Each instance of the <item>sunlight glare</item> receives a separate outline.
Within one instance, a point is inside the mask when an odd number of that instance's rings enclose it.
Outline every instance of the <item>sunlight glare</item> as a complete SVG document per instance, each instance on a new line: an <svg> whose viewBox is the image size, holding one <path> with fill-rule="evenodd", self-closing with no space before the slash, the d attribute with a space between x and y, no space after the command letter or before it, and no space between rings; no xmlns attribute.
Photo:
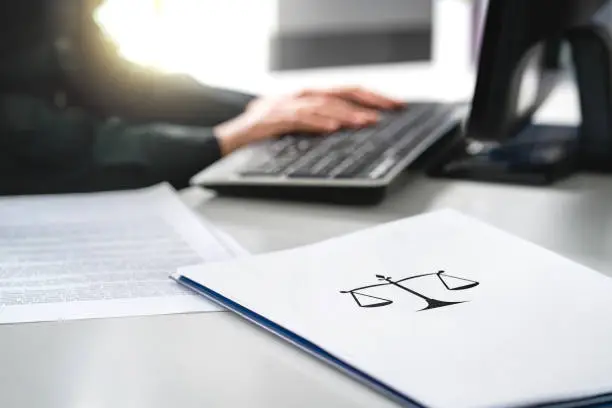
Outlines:
<svg viewBox="0 0 612 408"><path fill-rule="evenodd" d="M116 43L122 56L133 62L167 72L177 72L190 74L208 81L225 81L232 76L248 74L253 71L264 71L268 69L270 35L274 29L276 0L107 0L96 12L95 19L109 38Z"/></svg>

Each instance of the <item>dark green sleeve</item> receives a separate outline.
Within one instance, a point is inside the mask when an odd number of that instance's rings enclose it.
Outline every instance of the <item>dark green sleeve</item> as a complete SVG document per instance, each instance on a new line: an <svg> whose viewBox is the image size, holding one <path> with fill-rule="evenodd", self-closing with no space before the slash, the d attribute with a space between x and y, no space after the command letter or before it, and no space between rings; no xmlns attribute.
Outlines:
<svg viewBox="0 0 612 408"><path fill-rule="evenodd" d="M116 119L98 120L79 109L59 110L40 100L29 96L5 95L0 98L0 194L35 194L111 190L143 187L165 181L172 183L177 189L187 186L190 178L220 157L219 146L211 128L151 123L137 124Z"/></svg>

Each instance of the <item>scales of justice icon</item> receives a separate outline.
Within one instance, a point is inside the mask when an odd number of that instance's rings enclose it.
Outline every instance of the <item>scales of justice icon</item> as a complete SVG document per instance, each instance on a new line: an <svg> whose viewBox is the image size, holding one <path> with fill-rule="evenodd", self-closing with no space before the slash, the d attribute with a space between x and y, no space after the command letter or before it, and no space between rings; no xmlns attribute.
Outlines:
<svg viewBox="0 0 612 408"><path fill-rule="evenodd" d="M470 289L479 285L479 282L455 276L449 275L444 271L440 271L435 273L423 274L409 277L394 281L391 277L387 277L382 275L376 275L379 281L385 282L361 287L346 291L341 291L342 294L350 294L358 306L364 308L372 308L388 306L394 302L390 299L383 298L363 293L369 289L391 285L411 294L425 301L427 306L419 311L429 310L464 303L464 301L445 301L429 297L410 288L402 284L415 279L432 276L436 277L441 283L447 291L461 291Z"/></svg>

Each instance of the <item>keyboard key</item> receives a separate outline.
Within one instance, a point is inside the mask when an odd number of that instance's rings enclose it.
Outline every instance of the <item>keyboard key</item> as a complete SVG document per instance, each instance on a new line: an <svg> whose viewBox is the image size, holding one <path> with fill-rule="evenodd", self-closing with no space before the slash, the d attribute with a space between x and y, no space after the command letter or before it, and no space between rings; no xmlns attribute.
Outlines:
<svg viewBox="0 0 612 408"><path fill-rule="evenodd" d="M366 168L370 163L366 161L352 161L346 164L348 165L342 167L337 170L333 177L339 179L353 178L362 172L364 168Z"/></svg>
<svg viewBox="0 0 612 408"><path fill-rule="evenodd" d="M268 176L275 176L282 175L286 167L281 165L274 161L272 161L265 164L245 169L239 173L243 176L251 177Z"/></svg>
<svg viewBox="0 0 612 408"><path fill-rule="evenodd" d="M332 177L337 178L352 178L362 172L364 168L368 167L371 163L374 160L384 152L385 148L384 146L378 146L373 143L367 143L359 148L350 156L338 165L331 174Z"/></svg>
<svg viewBox="0 0 612 408"><path fill-rule="evenodd" d="M266 145L267 150L273 155L275 156L280 153L286 148L294 144L296 137L294 136L286 136L269 142Z"/></svg>
<svg viewBox="0 0 612 408"><path fill-rule="evenodd" d="M360 145L368 142L372 140L375 136L378 131L377 127L371 127L363 129L357 131L352 135L347 135L348 140L351 145Z"/></svg>
<svg viewBox="0 0 612 408"><path fill-rule="evenodd" d="M344 158L337 153L331 152L329 154L319 159L313 163L306 163L301 167L289 173L289 177L294 178L306 178L310 177L317 178L323 178L328 177L331 171L338 166L338 165Z"/></svg>
<svg viewBox="0 0 612 408"><path fill-rule="evenodd" d="M409 130L417 126L429 117L428 112L425 110L418 109L410 115L404 116L393 122L382 130L377 135L376 139L389 144L403 138Z"/></svg>
<svg viewBox="0 0 612 408"><path fill-rule="evenodd" d="M432 132L436 130L445 119L444 116L434 117L413 130L407 136L397 143L395 147L400 157L403 157L415 148L421 142L431 136Z"/></svg>
<svg viewBox="0 0 612 408"><path fill-rule="evenodd" d="M313 137L312 138L304 139L297 142L296 146L296 150L300 153L304 153L310 150L317 145L318 140Z"/></svg>
<svg viewBox="0 0 612 408"><path fill-rule="evenodd" d="M383 156L378 159L369 169L367 173L367 177L371 179L379 179L385 176L399 161L397 156L391 155L389 156Z"/></svg>

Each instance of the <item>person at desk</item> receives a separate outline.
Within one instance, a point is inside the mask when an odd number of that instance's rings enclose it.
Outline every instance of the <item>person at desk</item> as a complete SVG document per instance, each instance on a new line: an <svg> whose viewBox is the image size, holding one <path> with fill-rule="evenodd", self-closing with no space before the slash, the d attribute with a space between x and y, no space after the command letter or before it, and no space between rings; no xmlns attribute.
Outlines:
<svg viewBox="0 0 612 408"><path fill-rule="evenodd" d="M92 15L101 0L72 1L29 0L25 1L3 1L0 10L0 194L17 194L82 192L143 187L167 180L177 188L186 187L191 176L220 158L247 144L293 132L328 133L343 127L362 127L376 122L378 110L399 107L401 103L369 91L355 88L304 91L280 97L258 97L204 86L185 76L156 73L125 61L105 38Z"/></svg>

